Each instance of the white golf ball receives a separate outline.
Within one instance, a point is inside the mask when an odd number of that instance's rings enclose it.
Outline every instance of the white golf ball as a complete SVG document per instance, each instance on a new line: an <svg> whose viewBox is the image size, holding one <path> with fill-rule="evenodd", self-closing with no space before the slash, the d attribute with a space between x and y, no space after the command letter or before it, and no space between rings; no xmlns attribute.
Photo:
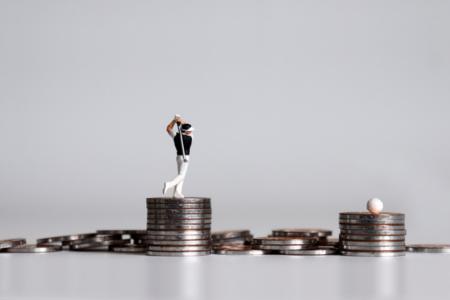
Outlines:
<svg viewBox="0 0 450 300"><path fill-rule="evenodd" d="M383 202L379 199L375 198L371 198L367 203L367 208L370 213L375 214L380 214L383 209Z"/></svg>

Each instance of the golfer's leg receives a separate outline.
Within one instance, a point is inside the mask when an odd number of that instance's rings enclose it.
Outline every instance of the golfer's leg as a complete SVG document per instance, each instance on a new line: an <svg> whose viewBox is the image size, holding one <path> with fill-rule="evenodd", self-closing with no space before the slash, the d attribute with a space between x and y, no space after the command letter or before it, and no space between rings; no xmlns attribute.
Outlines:
<svg viewBox="0 0 450 300"><path fill-rule="evenodd" d="M179 175L181 178L181 179L175 188L174 196L183 197L182 191L184 180L185 179L189 164L189 162L183 162L181 166Z"/></svg>

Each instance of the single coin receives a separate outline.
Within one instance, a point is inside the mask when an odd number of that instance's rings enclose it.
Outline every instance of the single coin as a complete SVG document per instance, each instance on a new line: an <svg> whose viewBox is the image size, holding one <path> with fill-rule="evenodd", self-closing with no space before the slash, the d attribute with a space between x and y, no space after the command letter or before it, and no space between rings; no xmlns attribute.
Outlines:
<svg viewBox="0 0 450 300"><path fill-rule="evenodd" d="M208 245L186 246L159 246L149 245L147 250L154 251L210 251L212 246Z"/></svg>
<svg viewBox="0 0 450 300"><path fill-rule="evenodd" d="M103 250L103 248L109 249L105 246L122 246L131 242L130 240L106 240L104 241L93 242L93 241L88 242L78 243L70 245L69 249L72 250L82 250L100 248Z"/></svg>
<svg viewBox="0 0 450 300"><path fill-rule="evenodd" d="M162 208L149 208L147 211L147 215L153 215L151 214L162 215L175 216L180 215L178 216L191 215L211 215L213 211L209 208L196 208L184 209Z"/></svg>
<svg viewBox="0 0 450 300"><path fill-rule="evenodd" d="M365 246L369 247L374 246L402 246L404 247L405 245L405 241L350 241L342 240L341 243L341 245L353 246Z"/></svg>
<svg viewBox="0 0 450 300"><path fill-rule="evenodd" d="M179 198L159 197L150 197L152 198L147 198L147 203L161 202L166 203L191 203L206 202L210 202L211 199L206 197L189 197Z"/></svg>
<svg viewBox="0 0 450 300"><path fill-rule="evenodd" d="M113 252L128 253L146 253L148 247L140 245L128 244L129 245L117 246L110 246L110 250Z"/></svg>
<svg viewBox="0 0 450 300"><path fill-rule="evenodd" d="M211 251L179 251L181 252L173 251L169 252L159 251L147 251L146 254L150 256L165 256L180 257L197 256L201 256L210 255L211 253Z"/></svg>
<svg viewBox="0 0 450 300"><path fill-rule="evenodd" d="M97 230L97 234L102 235L135 235L146 234L146 230L144 229L113 229L109 230Z"/></svg>
<svg viewBox="0 0 450 300"><path fill-rule="evenodd" d="M43 238L37 239L37 244L51 244L61 242L78 240L88 238L94 237L98 234L96 233L84 233L80 234L77 234L60 236L56 236Z"/></svg>
<svg viewBox="0 0 450 300"><path fill-rule="evenodd" d="M250 230L225 230L221 231L218 231L212 232L211 236L213 240L231 239L236 238L246 237L251 235Z"/></svg>
<svg viewBox="0 0 450 300"><path fill-rule="evenodd" d="M354 235L377 235L396 236L402 236L406 235L406 230L363 230L341 229L340 232L341 234Z"/></svg>
<svg viewBox="0 0 450 300"><path fill-rule="evenodd" d="M296 255L303 256L301 255L309 256L313 256L330 255L335 254L338 252L337 249L310 249L308 250L280 250L280 254L287 255Z"/></svg>
<svg viewBox="0 0 450 300"><path fill-rule="evenodd" d="M166 235L168 236L160 235L150 235L146 237L141 239L145 244L149 241L157 240L158 241L179 241L200 240L209 240L209 236L210 235L207 234L203 235Z"/></svg>
<svg viewBox="0 0 450 300"><path fill-rule="evenodd" d="M306 238L286 237L275 237L277 236L273 237L260 238L260 244L263 245L273 245L277 246L282 245L313 245L317 244L318 240L315 238Z"/></svg>
<svg viewBox="0 0 450 300"><path fill-rule="evenodd" d="M327 229L315 228L281 228L283 229L278 229L272 230L272 236L277 237L289 237L287 236L296 237L323 237L330 236L332 235L332 231Z"/></svg>
<svg viewBox="0 0 450 300"><path fill-rule="evenodd" d="M148 211L149 211L153 209L201 209L211 209L211 204L209 203L168 203L164 204L160 203L157 203L153 204L147 204L147 207Z"/></svg>
<svg viewBox="0 0 450 300"><path fill-rule="evenodd" d="M155 219L148 219L147 224L154 225L196 225L211 224L211 219L203 219L187 220L167 219L161 219L163 220Z"/></svg>
<svg viewBox="0 0 450 300"><path fill-rule="evenodd" d="M313 245L309 245L305 244L303 245L260 245L257 247L254 246L254 248L264 250L272 250L276 251L289 250L297 250L312 249L316 249L317 247Z"/></svg>
<svg viewBox="0 0 450 300"><path fill-rule="evenodd" d="M202 213L196 214L190 213L182 214L184 213L176 214L155 213L148 213L147 215L147 219L169 219L186 220L207 219L211 219L212 215L207 213Z"/></svg>
<svg viewBox="0 0 450 300"><path fill-rule="evenodd" d="M401 225L401 226L381 225L366 225L346 224L340 224L339 227L340 229L351 230L390 230L394 231L397 230L405 230L405 226Z"/></svg>
<svg viewBox="0 0 450 300"><path fill-rule="evenodd" d="M233 250L221 249L217 249L213 251L214 254L223 255L262 255L271 254L271 251L267 251L254 249L240 250Z"/></svg>
<svg viewBox="0 0 450 300"><path fill-rule="evenodd" d="M402 235L356 235L340 234L340 238L341 240L354 241L404 241L406 236Z"/></svg>
<svg viewBox="0 0 450 300"><path fill-rule="evenodd" d="M343 240L339 243L342 245L351 246L365 246L369 247L374 246L372 247L385 246L405 246L405 241L351 241Z"/></svg>
<svg viewBox="0 0 450 300"><path fill-rule="evenodd" d="M192 225L186 224L188 225L159 225L147 224L147 229L150 230L208 230L211 228L211 224Z"/></svg>
<svg viewBox="0 0 450 300"><path fill-rule="evenodd" d="M115 240L123 240L121 234L116 235L102 234L98 234L93 237L76 240L72 240L66 241L63 242L63 245L67 245L69 246L78 244L93 243L108 241Z"/></svg>
<svg viewBox="0 0 450 300"><path fill-rule="evenodd" d="M12 248L24 245L26 244L26 239L20 238L15 238L17 239L0 240L0 249L5 249Z"/></svg>
<svg viewBox="0 0 450 300"><path fill-rule="evenodd" d="M367 251L405 251L405 247L404 245L400 246L355 246L342 244L341 247L341 249L348 250Z"/></svg>
<svg viewBox="0 0 450 300"><path fill-rule="evenodd" d="M215 245L242 245L251 244L253 239L253 237L249 236L249 237L225 239L219 240L212 240L214 246Z"/></svg>
<svg viewBox="0 0 450 300"><path fill-rule="evenodd" d="M406 246L406 250L409 252L434 253L450 253L450 244L411 244Z"/></svg>
<svg viewBox="0 0 450 300"><path fill-rule="evenodd" d="M394 225L392 226L399 225L405 225L405 224L404 220L400 220L396 219L391 220L387 219L383 220L375 219L360 219L344 218L340 218L338 223L347 224L368 225Z"/></svg>
<svg viewBox="0 0 450 300"><path fill-rule="evenodd" d="M153 245L158 246L158 245L165 246L191 246L202 245L206 245L210 246L211 243L209 239L204 239L202 240L184 240L180 241L180 240L175 241L161 240L147 240L147 244L149 245Z"/></svg>
<svg viewBox="0 0 450 300"><path fill-rule="evenodd" d="M372 257L388 257L405 256L405 251L348 251L342 250L339 252L343 255L350 256Z"/></svg>
<svg viewBox="0 0 450 300"><path fill-rule="evenodd" d="M11 253L46 253L59 251L63 250L61 246L47 246L27 245L23 245L18 247L13 248L9 248L5 249L6 252Z"/></svg>
<svg viewBox="0 0 450 300"><path fill-rule="evenodd" d="M147 233L149 235L153 235L172 236L170 235L177 236L185 236L202 235L206 235L210 236L210 230L208 229L199 229L194 230L148 230Z"/></svg>

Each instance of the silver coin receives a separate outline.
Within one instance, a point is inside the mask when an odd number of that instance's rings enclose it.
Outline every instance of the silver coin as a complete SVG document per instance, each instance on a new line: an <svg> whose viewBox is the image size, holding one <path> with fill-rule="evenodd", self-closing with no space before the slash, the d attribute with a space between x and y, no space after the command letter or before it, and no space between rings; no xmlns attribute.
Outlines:
<svg viewBox="0 0 450 300"><path fill-rule="evenodd" d="M359 251L349 251L341 250L340 252L342 255L351 256L371 257L388 257L405 256L405 251L365 251L367 252Z"/></svg>
<svg viewBox="0 0 450 300"><path fill-rule="evenodd" d="M22 246L26 244L26 239L20 238L18 238L16 239L0 240L0 249L6 249L15 247Z"/></svg>
<svg viewBox="0 0 450 300"><path fill-rule="evenodd" d="M250 230L225 230L223 231L216 231L211 234L212 239L217 240L228 239L244 237L251 235Z"/></svg>
<svg viewBox="0 0 450 300"><path fill-rule="evenodd" d="M211 219L200 219L190 220L170 219L165 219L161 220L155 219L148 219L146 224L155 225L196 225L211 224Z"/></svg>
<svg viewBox="0 0 450 300"><path fill-rule="evenodd" d="M177 216L192 215L211 215L213 211L209 208L196 208L184 209L162 208L151 208L147 210L147 215L154 215L152 214L159 215Z"/></svg>
<svg viewBox="0 0 450 300"><path fill-rule="evenodd" d="M159 197L152 197L146 199L147 203L162 202L167 203L165 202L174 203L191 203L206 202L210 202L211 200L210 198L206 197L189 197L179 198Z"/></svg>
<svg viewBox="0 0 450 300"><path fill-rule="evenodd" d="M61 246L47 246L27 245L23 245L21 246L12 248L8 248L3 251L5 251L9 253L46 253L59 251L63 250Z"/></svg>
<svg viewBox="0 0 450 300"><path fill-rule="evenodd" d="M405 241L349 241L343 240L339 243L342 245L353 246L365 246L369 247L374 246L405 246Z"/></svg>
<svg viewBox="0 0 450 300"><path fill-rule="evenodd" d="M146 234L146 230L144 229L113 229L109 230L97 230L97 234L102 235L137 235Z"/></svg>
<svg viewBox="0 0 450 300"><path fill-rule="evenodd" d="M341 244L341 249L347 250L366 251L405 251L405 247L404 245L400 246L355 246L347 245L343 244L342 246Z"/></svg>
<svg viewBox="0 0 450 300"><path fill-rule="evenodd" d="M213 251L214 254L223 255L264 255L272 253L270 252L272 251L267 251L254 249L242 250L230 250L222 249L218 249Z"/></svg>
<svg viewBox="0 0 450 300"><path fill-rule="evenodd" d="M150 230L208 230L212 227L210 224L192 225L157 225L147 224L147 229Z"/></svg>
<svg viewBox="0 0 450 300"><path fill-rule="evenodd" d="M394 225L392 226L399 225L403 225L405 224L404 220L392 219L394 220L388 220L368 219L358 219L344 218L340 218L339 221L340 224L347 224L368 225Z"/></svg>
<svg viewBox="0 0 450 300"><path fill-rule="evenodd" d="M211 219L212 215L209 213L198 213L200 214L192 213L187 213L185 214L181 213L175 214L169 213L171 214L163 213L148 213L147 216L148 219L180 219L184 220L205 219Z"/></svg>
<svg viewBox="0 0 450 300"><path fill-rule="evenodd" d="M210 246L211 244L210 240L208 239L205 239L201 240L178 240L174 241L166 240L147 240L147 244L149 245L160 246L189 246L206 245Z"/></svg>
<svg viewBox="0 0 450 300"><path fill-rule="evenodd" d="M37 244L50 244L62 242L78 240L88 238L94 237L98 234L96 233L84 233L80 234L77 234L60 236L56 236L43 238L37 239Z"/></svg>
<svg viewBox="0 0 450 300"><path fill-rule="evenodd" d="M354 235L381 235L402 236L406 235L406 230L361 230L341 229L340 232L341 234Z"/></svg>
<svg viewBox="0 0 450 300"><path fill-rule="evenodd" d="M400 230L404 231L405 230L405 226L401 226L381 225L357 225L353 224L349 225L340 224L339 227L342 231L342 229L347 230L368 230L377 231L381 230L396 231Z"/></svg>
<svg viewBox="0 0 450 300"><path fill-rule="evenodd" d="M340 234L340 239L342 240L355 241L404 241L406 236L402 235L358 235Z"/></svg>
<svg viewBox="0 0 450 300"><path fill-rule="evenodd" d="M315 238L304 238L284 237L267 237L265 238L260 238L260 244L263 245L273 245L277 246L282 245L313 245L317 244L318 240Z"/></svg>
<svg viewBox="0 0 450 300"><path fill-rule="evenodd" d="M70 245L69 249L72 250L81 250L101 248L103 251L103 248L109 249L108 248L107 246L121 246L130 243L130 240L106 240L104 241L100 241L96 242L90 241L92 242L86 242L78 243Z"/></svg>
<svg viewBox="0 0 450 300"><path fill-rule="evenodd" d="M147 234L149 235L153 235L172 236L170 235L177 236L187 236L202 235L206 235L210 236L210 230L208 229L197 229L193 230L147 230Z"/></svg>
<svg viewBox="0 0 450 300"><path fill-rule="evenodd" d="M450 253L450 244L411 244L406 246L406 250L409 252L431 253Z"/></svg>
<svg viewBox="0 0 450 300"><path fill-rule="evenodd" d="M178 241L199 240L203 240L208 239L209 241L209 236L210 235L207 234L203 235L165 235L167 236L161 235L150 235L144 238L142 238L142 241L146 243L146 242L154 240L169 241Z"/></svg>
<svg viewBox="0 0 450 300"><path fill-rule="evenodd" d="M159 246L149 245L148 248L149 251L168 251L166 252L175 251L211 251L211 246L209 245L186 246Z"/></svg>
<svg viewBox="0 0 450 300"><path fill-rule="evenodd" d="M278 229L272 230L272 236L277 237L289 237L287 236L296 237L323 237L330 236L332 235L332 231L327 229L315 228L281 228L283 229Z"/></svg>
<svg viewBox="0 0 450 300"><path fill-rule="evenodd" d="M219 240L212 240L214 246L215 245L242 245L251 244L253 239L252 237L248 237L244 238L235 238Z"/></svg>
<svg viewBox="0 0 450 300"><path fill-rule="evenodd" d="M168 203L164 204L160 203L156 204L157 203L153 204L147 204L147 207L148 211L155 209L178 209L176 210L183 209L211 209L211 204L209 203Z"/></svg>
<svg viewBox="0 0 450 300"><path fill-rule="evenodd" d="M313 245L308 245L304 244L306 245L259 245L258 247L254 247L254 248L264 250L271 250L275 251L290 250L297 250L312 249L316 249L317 247Z"/></svg>
<svg viewBox="0 0 450 300"><path fill-rule="evenodd" d="M121 246L110 246L110 250L113 252L128 253L146 253L147 249L147 247L146 246L138 245L125 245Z"/></svg>
<svg viewBox="0 0 450 300"><path fill-rule="evenodd" d="M383 212L379 214L373 214L369 212L343 212L339 214L339 216L342 220L343 218L350 219L376 219L381 220L388 219L390 220L395 219L404 220L405 216L404 214L400 213Z"/></svg>
<svg viewBox="0 0 450 300"><path fill-rule="evenodd" d="M199 256L203 256L210 255L211 253L211 251L184 251L179 252L173 251L169 252L159 251L147 251L146 254L150 256L163 256L180 257Z"/></svg>
<svg viewBox="0 0 450 300"><path fill-rule="evenodd" d="M102 234L98 234L93 237L76 240L72 240L63 242L63 245L69 245L69 246L78 244L89 243L94 243L107 241L116 240L122 240L122 234L116 235Z"/></svg>
<svg viewBox="0 0 450 300"><path fill-rule="evenodd" d="M281 249L280 254L287 255L296 255L303 256L301 255L310 256L314 256L329 255L336 254L338 251L335 249L311 249L307 250L282 250Z"/></svg>

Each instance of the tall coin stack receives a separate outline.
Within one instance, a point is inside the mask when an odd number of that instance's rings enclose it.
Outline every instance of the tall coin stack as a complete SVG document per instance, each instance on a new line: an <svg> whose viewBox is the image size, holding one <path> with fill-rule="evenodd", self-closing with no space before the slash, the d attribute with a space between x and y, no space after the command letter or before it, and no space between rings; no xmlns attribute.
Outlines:
<svg viewBox="0 0 450 300"><path fill-rule="evenodd" d="M405 221L405 215L400 213L391 213L385 212L378 214L372 214L368 212L344 212L340 214L339 222L340 230L339 243L342 254L352 256L405 256L405 238L406 234Z"/></svg>
<svg viewBox="0 0 450 300"><path fill-rule="evenodd" d="M143 242L148 246L147 254L155 256L190 256L209 255L211 252L211 202L209 198L187 197L183 198L147 198L147 210L148 214L147 223L147 235Z"/></svg>

